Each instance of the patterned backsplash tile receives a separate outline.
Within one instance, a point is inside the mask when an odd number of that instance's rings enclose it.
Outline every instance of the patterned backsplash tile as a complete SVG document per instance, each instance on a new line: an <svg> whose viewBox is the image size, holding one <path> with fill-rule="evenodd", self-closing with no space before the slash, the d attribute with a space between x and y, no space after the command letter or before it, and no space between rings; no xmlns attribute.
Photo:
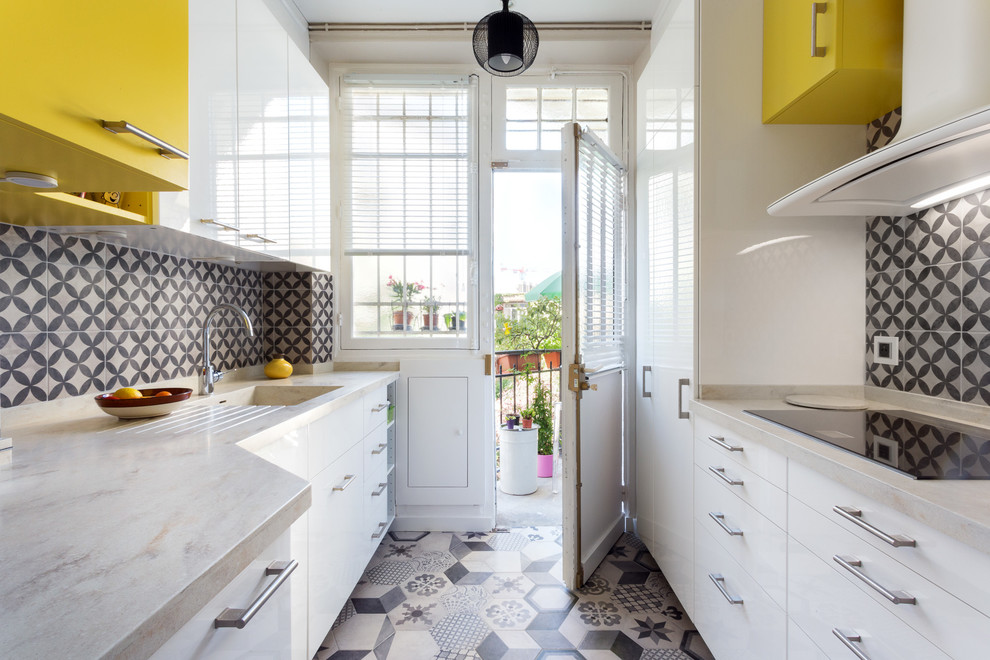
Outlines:
<svg viewBox="0 0 990 660"><path fill-rule="evenodd" d="M212 338L215 366L224 370L260 364L267 360L270 329L291 318L310 328L304 335L286 335L297 362L330 361L329 351L313 351L313 329L332 334L332 302L324 302L324 293L333 289L329 274L267 273L265 282L277 275L285 304L278 306L278 312L266 305L263 273L24 227L0 224L0 406L4 407L99 392L137 383L195 375L201 360L202 324L210 308L223 301L243 307L256 327L255 337L248 337L233 314L220 315ZM330 315L320 312L318 322L313 321L311 289L319 291L320 304L330 306ZM293 283L305 288L303 295L290 290Z"/></svg>

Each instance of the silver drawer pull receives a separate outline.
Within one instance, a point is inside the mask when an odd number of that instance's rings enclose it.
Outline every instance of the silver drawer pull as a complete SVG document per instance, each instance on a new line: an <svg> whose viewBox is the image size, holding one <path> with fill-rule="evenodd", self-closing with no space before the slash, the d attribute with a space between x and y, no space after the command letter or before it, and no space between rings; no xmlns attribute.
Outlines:
<svg viewBox="0 0 990 660"><path fill-rule="evenodd" d="M379 404L375 407L371 409L373 413L378 413L388 408L389 404L390 403L387 402Z"/></svg>
<svg viewBox="0 0 990 660"><path fill-rule="evenodd" d="M125 121L107 121L105 120L101 122L103 128L112 133L117 134L124 132L130 133L147 141L159 148L158 152L162 156L168 159L175 157L188 160L190 156L185 152Z"/></svg>
<svg viewBox="0 0 990 660"><path fill-rule="evenodd" d="M287 580L291 574L298 566L298 562L294 559L287 562L272 562L265 570L265 576L275 575L277 576L253 602L245 609L226 608L214 621L214 628L232 628L243 629L272 596Z"/></svg>
<svg viewBox="0 0 990 660"><path fill-rule="evenodd" d="M709 575L709 577L728 602L733 605L740 605L744 603L742 598L731 595L724 586L725 578L720 574L714 573Z"/></svg>
<svg viewBox="0 0 990 660"><path fill-rule="evenodd" d="M723 436L709 435L708 439L716 444L721 447L731 452L743 452L744 448L740 446L731 445L725 441Z"/></svg>
<svg viewBox="0 0 990 660"><path fill-rule="evenodd" d="M275 244L278 242L276 240L268 238L256 233L250 234L244 234L244 239L251 240L267 244Z"/></svg>
<svg viewBox="0 0 990 660"><path fill-rule="evenodd" d="M901 535L891 535L886 533L862 519L862 511L857 508L837 505L833 507L833 511L845 519L853 523L872 534L886 543L894 547L916 547L916 541L908 537Z"/></svg>
<svg viewBox="0 0 990 660"><path fill-rule="evenodd" d="M379 496L386 490L388 485L387 482L383 482L385 483L379 483L379 488L378 490L371 493L372 496Z"/></svg>
<svg viewBox="0 0 990 660"><path fill-rule="evenodd" d="M379 444L377 449L372 450L371 453L374 455L379 455L387 448L387 444Z"/></svg>
<svg viewBox="0 0 990 660"><path fill-rule="evenodd" d="M726 475L724 467L709 466L708 470L729 485L738 486L744 485L743 480L735 479Z"/></svg>
<svg viewBox="0 0 990 660"><path fill-rule="evenodd" d="M854 631L841 629L833 627L832 632L846 648L850 650L859 660L871 660L870 657L857 647L854 643L861 643L862 639L860 635Z"/></svg>
<svg viewBox="0 0 990 660"><path fill-rule="evenodd" d="M902 591L897 590L893 591L887 589L869 577L858 568L862 568L862 562L852 557L846 556L834 555L833 560L848 571L879 593L886 599L894 604L908 604L917 605L916 598Z"/></svg>
<svg viewBox="0 0 990 660"><path fill-rule="evenodd" d="M384 533L387 527L387 522L379 522L378 525L378 532L371 535L371 539L377 539L381 537Z"/></svg>
<svg viewBox="0 0 990 660"><path fill-rule="evenodd" d="M344 480L340 486L334 486L331 491L338 492L342 492L352 484L355 480L355 475L345 475Z"/></svg>
<svg viewBox="0 0 990 660"><path fill-rule="evenodd" d="M240 232L240 229L232 225L220 222L213 219L205 219L205 218L198 221L203 224L208 224L216 226L224 230L229 231Z"/></svg>
<svg viewBox="0 0 990 660"><path fill-rule="evenodd" d="M737 528L730 527L725 521L725 517L723 513L717 512L710 512L708 515L728 534L731 536L742 536L744 535L743 531Z"/></svg>

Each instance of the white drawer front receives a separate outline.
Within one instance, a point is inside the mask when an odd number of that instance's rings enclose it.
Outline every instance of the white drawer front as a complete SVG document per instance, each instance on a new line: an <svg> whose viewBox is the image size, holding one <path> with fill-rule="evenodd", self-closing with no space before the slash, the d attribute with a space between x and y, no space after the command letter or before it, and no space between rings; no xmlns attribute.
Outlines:
<svg viewBox="0 0 990 660"><path fill-rule="evenodd" d="M694 419L695 439L713 448L722 455L722 460L728 459L745 467L781 488L786 488L787 468L786 458L763 445L744 436L727 430L712 421L696 415Z"/></svg>
<svg viewBox="0 0 990 660"><path fill-rule="evenodd" d="M364 395L362 400L364 425L363 428L363 434L365 435L387 421L388 408L389 402L387 392L387 386L382 386Z"/></svg>
<svg viewBox="0 0 990 660"><path fill-rule="evenodd" d="M917 520L855 492L823 476L804 466L790 461L790 494L822 515L891 557L904 564L983 613L990 617L990 556L932 529ZM916 547L905 546L895 547L832 510L836 506L857 509L861 512L860 520L880 530L889 536L903 536L915 541Z"/></svg>
<svg viewBox="0 0 990 660"><path fill-rule="evenodd" d="M373 476L365 480L364 521L365 535L369 547L368 556L372 555L381 542L387 532L388 514L388 504L389 496L387 471L383 469Z"/></svg>
<svg viewBox="0 0 990 660"><path fill-rule="evenodd" d="M796 625L792 619L788 619L787 628L787 656L788 660L829 660L829 657ZM850 658L855 657L850 654Z"/></svg>
<svg viewBox="0 0 990 660"><path fill-rule="evenodd" d="M363 442L364 468L364 474L370 476L386 469L388 452L388 441L387 426L381 425L366 436Z"/></svg>
<svg viewBox="0 0 990 660"><path fill-rule="evenodd" d="M832 631L836 629L853 633L862 639L858 642L849 641L871 660L905 660L909 659L944 660L948 657L905 623L848 581L839 577L834 569L794 539L789 539L788 552L789 587L788 600L788 615L829 658L852 659L856 657Z"/></svg>
<svg viewBox="0 0 990 660"><path fill-rule="evenodd" d="M786 619L784 613L760 587L709 534L696 520L695 612L693 620L713 654L720 660L772 660L786 658ZM721 585L729 596L724 596L711 576L721 576ZM730 603L728 597L743 599L741 604Z"/></svg>
<svg viewBox="0 0 990 660"><path fill-rule="evenodd" d="M834 567L840 575L858 587L908 625L954 657L962 658L971 657L977 647L985 647L990 639L990 619L853 534L821 516L805 505L793 499L789 505L789 529L792 537L817 555L821 560ZM880 588L886 589L890 595L916 598L916 604L894 603L879 593ZM866 577L858 577L848 568L836 561L836 556ZM874 580L876 587L869 586L865 579Z"/></svg>
<svg viewBox="0 0 990 660"><path fill-rule="evenodd" d="M359 402L354 402L316 421L309 425L309 473L306 478L311 479L337 459L364 436L362 429L362 407Z"/></svg>
<svg viewBox="0 0 990 660"><path fill-rule="evenodd" d="M696 466L695 485L695 518L717 541L763 588L781 608L786 608L786 533L742 500L722 488L711 473Z"/></svg>
<svg viewBox="0 0 990 660"><path fill-rule="evenodd" d="M707 440L695 439L695 462L698 467L715 477L719 485L752 506L779 527L784 528L786 524L786 492L740 464L725 460L724 456L710 445Z"/></svg>

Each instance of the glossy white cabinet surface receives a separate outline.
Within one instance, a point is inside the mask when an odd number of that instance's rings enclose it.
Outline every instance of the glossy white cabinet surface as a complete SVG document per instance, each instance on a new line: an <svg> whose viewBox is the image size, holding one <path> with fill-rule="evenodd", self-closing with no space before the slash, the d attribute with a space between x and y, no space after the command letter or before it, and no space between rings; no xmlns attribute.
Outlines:
<svg viewBox="0 0 990 660"><path fill-rule="evenodd" d="M853 644L871 660L902 660L910 658L937 660L949 657L912 628L847 580L841 578L834 569L797 541L790 538L788 548L788 616L831 658L855 658L853 654L832 631L836 629L853 631L862 638Z"/></svg>
<svg viewBox="0 0 990 660"><path fill-rule="evenodd" d="M851 490L792 460L790 467L791 495L843 529L920 574L979 610L990 617L990 557L937 531L913 518ZM894 547L834 511L835 506L853 508L861 511L860 520L889 535L901 536L915 540L915 546Z"/></svg>
<svg viewBox="0 0 990 660"><path fill-rule="evenodd" d="M301 652L293 653L291 637L291 590L299 585L303 586L295 572L282 584L242 629L232 628L215 628L214 621L226 608L247 609L276 578L265 574L266 568L273 562L285 562L293 559L289 533L285 532L172 637L152 656L152 660L238 660L248 657L259 657L278 659L301 658Z"/></svg>
<svg viewBox="0 0 990 660"><path fill-rule="evenodd" d="M720 486L741 499L782 529L786 527L786 492L745 467L730 460L710 445L709 440L697 438L695 442L695 464L716 478Z"/></svg>
<svg viewBox="0 0 990 660"><path fill-rule="evenodd" d="M959 658L973 657L990 642L990 619L915 572L793 498L789 504L788 528L791 537L832 567L837 579L844 579L851 583L912 628L952 656ZM893 603L879 593L879 589L885 589L892 594L915 598L917 603ZM847 562L864 577L860 578L836 561L836 557ZM872 580L878 587L871 587L866 580Z"/></svg>
<svg viewBox="0 0 990 660"><path fill-rule="evenodd" d="M761 586L781 608L786 607L786 532L756 510L718 484L714 475L695 466L695 491L694 504L695 518L710 534Z"/></svg>
<svg viewBox="0 0 990 660"><path fill-rule="evenodd" d="M829 658L797 625L793 620L789 618L787 624L787 656L788 660L829 660Z"/></svg>
<svg viewBox="0 0 990 660"><path fill-rule="evenodd" d="M344 453L362 437L362 406L358 403L353 403L326 416L310 424L309 455L309 471L308 478L312 478L327 467Z"/></svg>
<svg viewBox="0 0 990 660"><path fill-rule="evenodd" d="M712 449L726 459L730 460L746 468L780 488L787 488L787 462L785 457L752 440L741 434L733 432L699 415L695 420L695 438L701 443Z"/></svg>
<svg viewBox="0 0 990 660"><path fill-rule="evenodd" d="M696 520L695 614L692 618L706 643L716 658L728 660L783 660L786 656L786 618L784 610L777 606L769 596L715 540L701 524ZM728 597L720 591L712 576L721 576ZM741 603L729 603L729 597L741 600Z"/></svg>

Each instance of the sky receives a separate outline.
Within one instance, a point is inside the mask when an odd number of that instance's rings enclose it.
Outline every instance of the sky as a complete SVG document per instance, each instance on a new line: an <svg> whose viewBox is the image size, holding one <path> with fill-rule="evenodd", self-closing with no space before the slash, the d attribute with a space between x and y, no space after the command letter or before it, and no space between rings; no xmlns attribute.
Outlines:
<svg viewBox="0 0 990 660"><path fill-rule="evenodd" d="M494 177L494 293L513 293L527 290L561 269L561 177L559 172L525 172L495 171Z"/></svg>

